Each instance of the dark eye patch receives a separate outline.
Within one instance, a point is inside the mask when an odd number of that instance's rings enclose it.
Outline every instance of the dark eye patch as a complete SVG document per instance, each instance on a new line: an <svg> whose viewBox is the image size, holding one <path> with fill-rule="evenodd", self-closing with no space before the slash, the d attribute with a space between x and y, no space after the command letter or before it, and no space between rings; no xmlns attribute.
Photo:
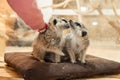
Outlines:
<svg viewBox="0 0 120 80"><path fill-rule="evenodd" d="M57 24L57 20L55 18L53 21L54 26L55 25Z"/></svg>
<svg viewBox="0 0 120 80"><path fill-rule="evenodd" d="M67 20L63 19L61 20L64 21L66 24L67 22Z"/></svg>
<svg viewBox="0 0 120 80"><path fill-rule="evenodd" d="M81 24L77 22L75 22L75 25L81 27Z"/></svg>

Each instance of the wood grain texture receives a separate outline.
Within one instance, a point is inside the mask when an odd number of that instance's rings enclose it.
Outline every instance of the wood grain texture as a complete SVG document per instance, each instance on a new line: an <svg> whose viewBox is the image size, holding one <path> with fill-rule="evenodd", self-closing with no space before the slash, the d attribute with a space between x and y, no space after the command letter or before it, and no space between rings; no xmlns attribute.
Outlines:
<svg viewBox="0 0 120 80"><path fill-rule="evenodd" d="M0 76L0 80L25 80L21 78L16 78L4 77Z"/></svg>

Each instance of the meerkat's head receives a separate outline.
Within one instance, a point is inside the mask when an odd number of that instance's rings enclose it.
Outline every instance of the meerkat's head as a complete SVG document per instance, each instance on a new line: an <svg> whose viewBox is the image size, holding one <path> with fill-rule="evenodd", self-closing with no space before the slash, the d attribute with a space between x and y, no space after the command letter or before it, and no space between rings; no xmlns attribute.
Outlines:
<svg viewBox="0 0 120 80"><path fill-rule="evenodd" d="M69 28L68 21L66 19L62 18L60 19L59 17L57 20L57 18L53 20L53 23L57 28L58 29L62 30L65 29Z"/></svg>
<svg viewBox="0 0 120 80"><path fill-rule="evenodd" d="M53 17L52 17L49 22L49 25L53 27L54 27L55 30L60 32L65 29L69 28L69 25L67 20L63 18Z"/></svg>
<svg viewBox="0 0 120 80"><path fill-rule="evenodd" d="M80 37L84 37L88 35L88 32L84 25L84 24L77 22L75 22L71 20L69 20L69 24L71 29L74 34L79 36Z"/></svg>

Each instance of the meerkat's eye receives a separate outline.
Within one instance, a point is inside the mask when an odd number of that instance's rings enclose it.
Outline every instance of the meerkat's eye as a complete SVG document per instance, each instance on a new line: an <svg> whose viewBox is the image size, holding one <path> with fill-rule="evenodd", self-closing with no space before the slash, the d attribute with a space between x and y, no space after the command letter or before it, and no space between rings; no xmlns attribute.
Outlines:
<svg viewBox="0 0 120 80"><path fill-rule="evenodd" d="M55 25L57 24L57 20L55 18L53 21L54 26Z"/></svg>
<svg viewBox="0 0 120 80"><path fill-rule="evenodd" d="M81 27L80 23L76 22L75 21L75 25Z"/></svg>
<svg viewBox="0 0 120 80"><path fill-rule="evenodd" d="M61 20L64 21L66 24L67 22L67 20L63 19Z"/></svg>

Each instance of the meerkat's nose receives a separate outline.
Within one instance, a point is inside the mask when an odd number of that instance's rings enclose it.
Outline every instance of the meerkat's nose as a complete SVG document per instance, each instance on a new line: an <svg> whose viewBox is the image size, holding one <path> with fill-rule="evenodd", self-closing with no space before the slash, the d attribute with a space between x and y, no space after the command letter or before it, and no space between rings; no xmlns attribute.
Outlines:
<svg viewBox="0 0 120 80"><path fill-rule="evenodd" d="M87 34L87 32L86 31L82 31L82 37L86 36Z"/></svg>
<svg viewBox="0 0 120 80"><path fill-rule="evenodd" d="M66 29L70 28L68 23L67 25L66 23L65 27Z"/></svg>

